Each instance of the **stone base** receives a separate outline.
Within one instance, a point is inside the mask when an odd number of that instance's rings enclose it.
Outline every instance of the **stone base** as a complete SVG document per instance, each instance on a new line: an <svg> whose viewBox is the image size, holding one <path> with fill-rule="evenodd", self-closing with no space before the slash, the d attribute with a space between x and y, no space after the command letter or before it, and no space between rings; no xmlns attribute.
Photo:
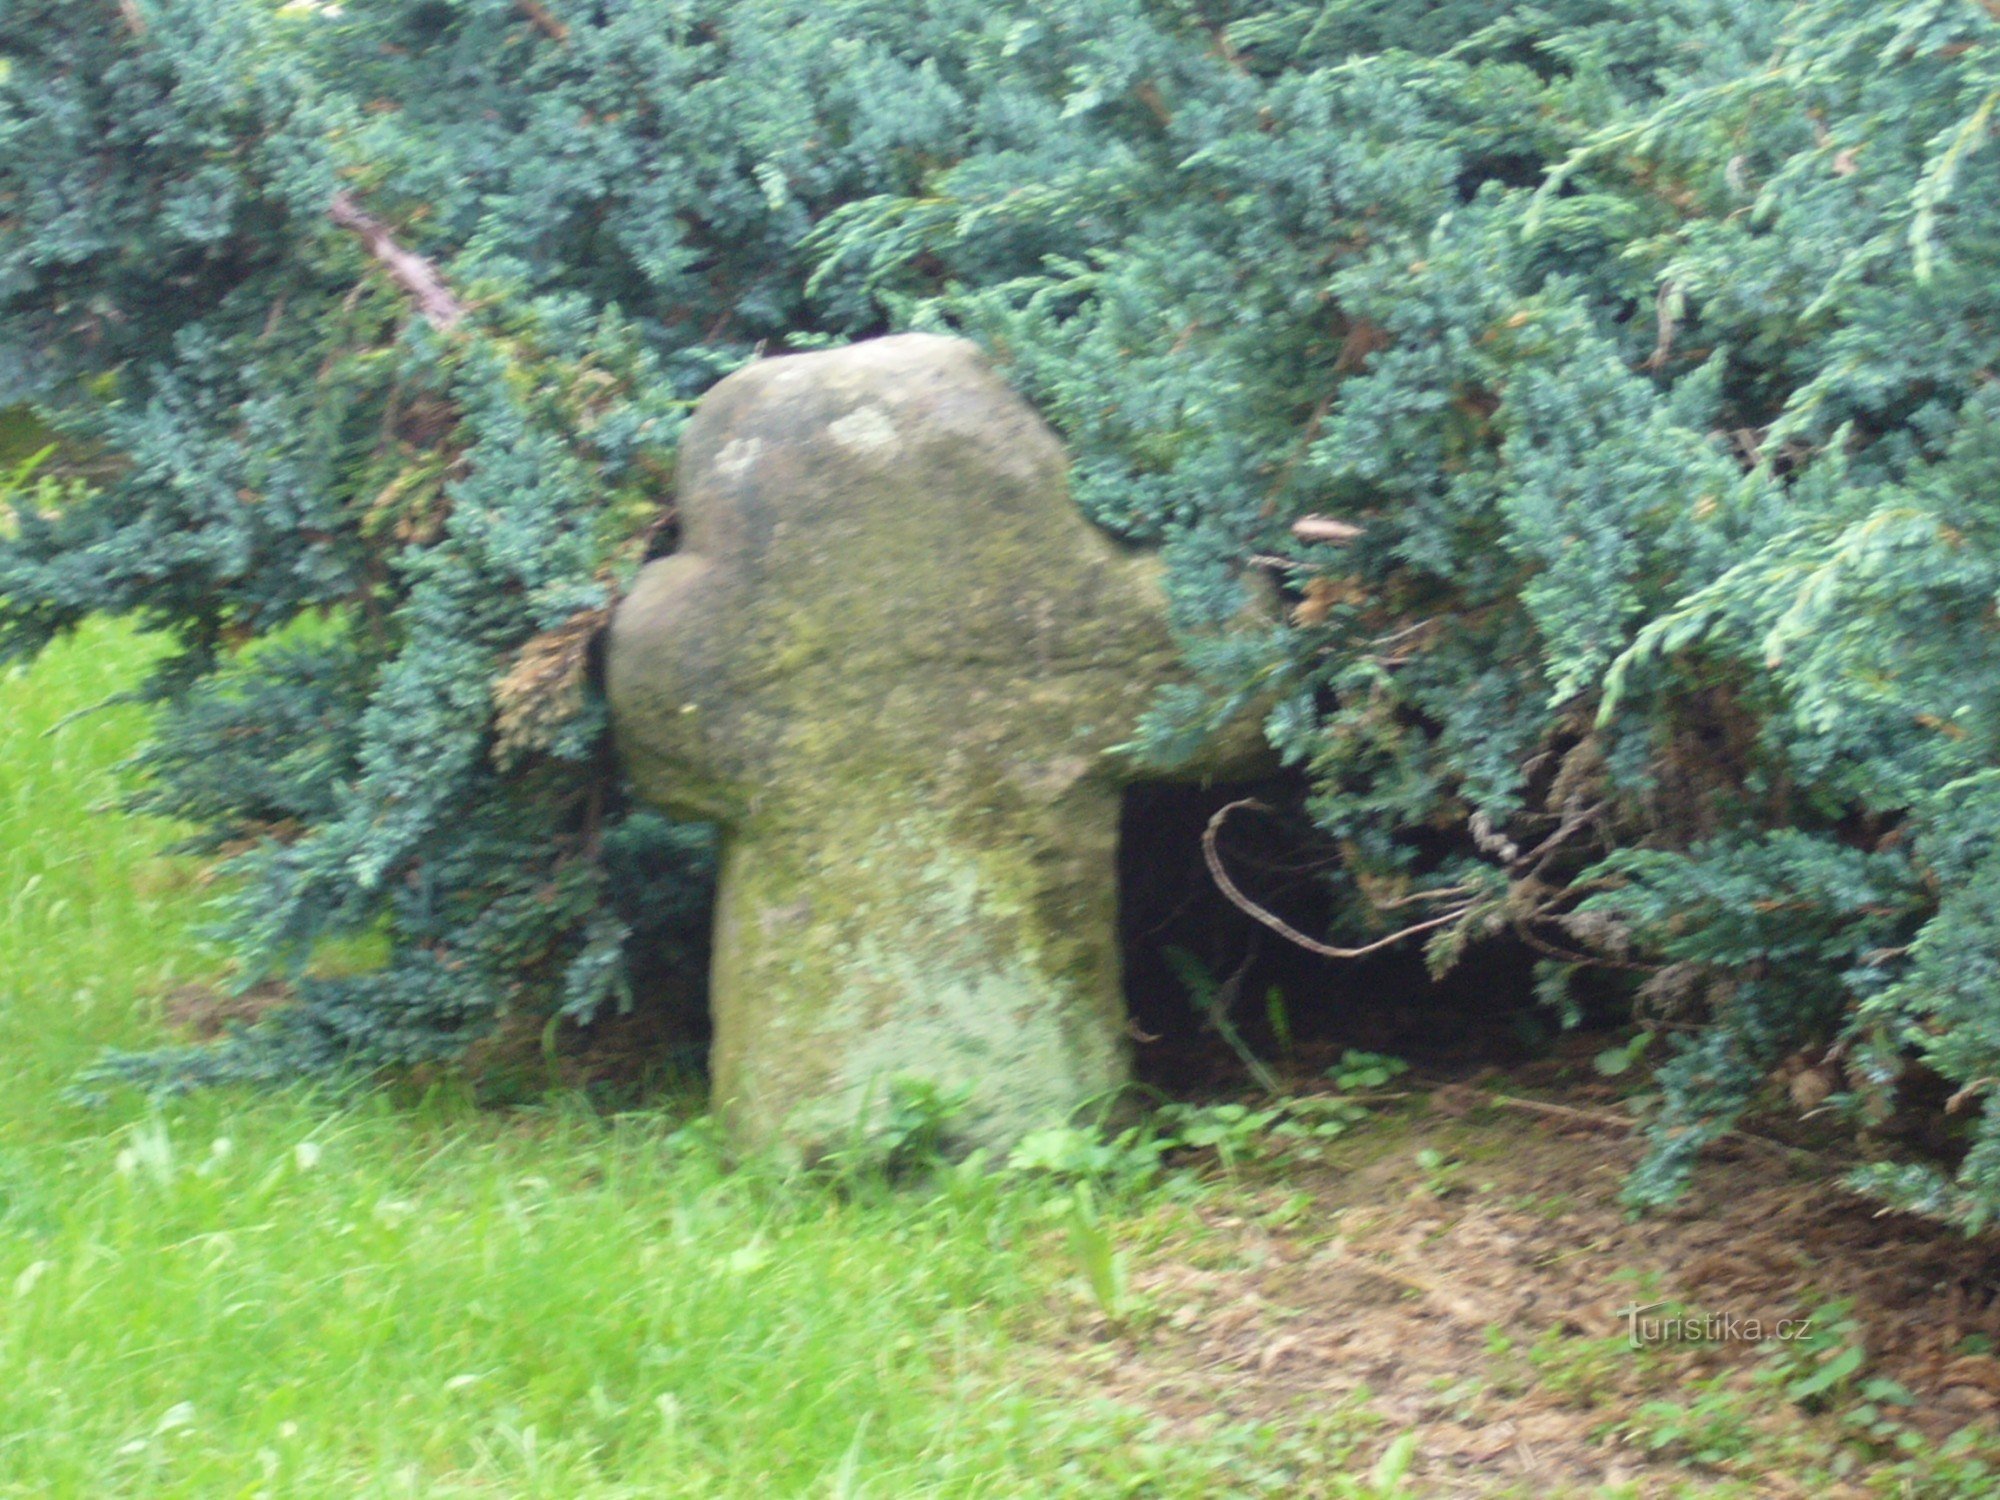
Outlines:
<svg viewBox="0 0 2000 1500"><path fill-rule="evenodd" d="M829 840L823 826L729 843L723 858L712 991L716 1028L713 1057L715 1101L735 1140L812 1157L883 1133L901 1090L915 1084L958 1102L946 1124L952 1147L1005 1149L1028 1132L1107 1099L1127 1081L1129 1064L1115 920L1116 791L1079 787L1053 805L970 831L909 795L868 811L849 806L838 819L855 837ZM1032 825L1045 818L1066 825L1059 855Z"/></svg>

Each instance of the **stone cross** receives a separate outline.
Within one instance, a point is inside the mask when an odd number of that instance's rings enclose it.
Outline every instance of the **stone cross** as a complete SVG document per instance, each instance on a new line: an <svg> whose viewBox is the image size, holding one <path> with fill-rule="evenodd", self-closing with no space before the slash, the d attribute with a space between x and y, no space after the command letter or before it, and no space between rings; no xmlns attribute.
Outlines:
<svg viewBox="0 0 2000 1500"><path fill-rule="evenodd" d="M880 1125L907 1080L964 1100L950 1124L963 1143L1001 1147L1116 1090L1128 1077L1114 869L1121 786L1141 774L1112 748L1129 739L1149 698L1179 672L1156 561L1124 549L1088 524L1070 501L1060 442L967 341L907 334L749 365L713 388L686 429L678 464L683 550L646 566L612 622L606 670L618 744L637 794L664 809L723 827L711 993L715 1101L736 1140L817 1154ZM1254 731L1189 774L1224 772L1262 747Z"/></svg>

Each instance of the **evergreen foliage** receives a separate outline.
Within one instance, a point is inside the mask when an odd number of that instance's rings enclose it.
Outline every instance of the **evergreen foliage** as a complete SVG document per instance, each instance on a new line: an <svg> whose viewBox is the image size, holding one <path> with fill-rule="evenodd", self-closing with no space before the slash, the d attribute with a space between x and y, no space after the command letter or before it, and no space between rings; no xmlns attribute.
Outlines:
<svg viewBox="0 0 2000 1500"><path fill-rule="evenodd" d="M1505 930L1542 952L1551 1000L1586 970L1628 987L1639 1019L1675 1039L1636 1201L1661 1202L1788 1057L1838 1061L1835 1105L1878 1134L1914 1079L1946 1080L1959 1139L1938 1159L1885 1159L1863 1177L1890 1200L1977 1225L2000 1207L2000 657L1992 650L2000 567L2000 192L1989 140L2000 92L2000 9L1976 0L1088 1L1057 7L998 0L357 0L324 10L238 0L16 0L0 24L0 400L26 400L117 465L90 499L24 510L0 554L0 639L27 652L94 611L133 613L178 641L150 690L163 709L148 798L230 856L242 977L291 976L301 1001L222 1049L130 1066L210 1077L447 1056L504 1012L592 1014L648 965L698 961L704 842L622 801L589 677L591 637L637 564L673 541L665 495L678 423L703 388L757 352L928 326L980 337L1072 443L1078 500L1103 525L1167 549L1184 624L1234 615L1246 558L1280 558L1294 607L1285 627L1190 646L1204 688L1162 702L1145 728L1153 756L1257 693L1276 693L1272 740L1312 775L1355 937L1429 914L1434 966ZM436 268L464 311L431 315L333 206L338 195ZM329 938L381 933L387 961L343 975L313 968ZM1289 523L1316 512L1363 528L1341 549L1297 541Z"/></svg>

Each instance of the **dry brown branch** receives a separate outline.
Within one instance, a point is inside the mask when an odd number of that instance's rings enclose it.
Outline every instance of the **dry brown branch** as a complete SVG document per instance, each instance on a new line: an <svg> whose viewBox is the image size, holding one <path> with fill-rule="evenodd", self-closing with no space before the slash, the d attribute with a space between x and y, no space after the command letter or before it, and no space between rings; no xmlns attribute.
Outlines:
<svg viewBox="0 0 2000 1500"><path fill-rule="evenodd" d="M1340 545L1356 539L1364 534L1364 527L1318 515L1309 515L1294 522L1291 527L1292 534L1301 542Z"/></svg>
<svg viewBox="0 0 2000 1500"><path fill-rule="evenodd" d="M599 608L580 612L556 628L530 639L519 649L508 671L493 684L496 735L492 754L496 765L505 766L525 753L547 749L558 731L581 710L590 645L609 619L609 609Z"/></svg>
<svg viewBox="0 0 2000 1500"><path fill-rule="evenodd" d="M1945 1111L1952 1114L1959 1113L1966 1105L1994 1087L2000 1080L1988 1077L1972 1081L1954 1093L1946 1102Z"/></svg>
<svg viewBox="0 0 2000 1500"><path fill-rule="evenodd" d="M1539 844L1520 857L1518 864L1532 864L1549 856L1572 834L1609 805L1607 798L1586 807L1573 807L1564 813L1557 829Z"/></svg>
<svg viewBox="0 0 2000 1500"><path fill-rule="evenodd" d="M1372 902L1374 910L1381 911L1397 909L1421 902L1476 895L1476 887L1469 885L1454 886L1415 892L1395 899Z"/></svg>
<svg viewBox="0 0 2000 1500"><path fill-rule="evenodd" d="M566 43L569 37L569 28L538 0L517 0L517 7L537 29L559 44Z"/></svg>
<svg viewBox="0 0 2000 1500"><path fill-rule="evenodd" d="M466 309L446 285L433 263L397 244L387 227L360 208L346 192L335 194L328 211L333 223L354 233L368 251L385 268L392 280L410 296L421 316L434 327L444 332L459 323Z"/></svg>
<svg viewBox="0 0 2000 1500"><path fill-rule="evenodd" d="M1681 288L1670 279L1662 282L1656 293L1657 342L1654 351L1640 368L1656 370L1663 369L1671 356L1680 325L1680 317L1674 308Z"/></svg>
<svg viewBox="0 0 2000 1500"><path fill-rule="evenodd" d="M1248 898L1235 884L1222 863L1217 846L1217 835L1231 813L1239 809L1270 810L1267 805L1255 799L1240 799L1219 809L1207 823L1202 840L1205 862L1218 889L1240 910L1290 942L1322 956L1339 959L1351 959L1366 956L1411 936L1443 926L1464 916L1471 903L1463 904L1442 915L1411 925L1363 947L1348 949L1325 944L1306 935Z"/></svg>

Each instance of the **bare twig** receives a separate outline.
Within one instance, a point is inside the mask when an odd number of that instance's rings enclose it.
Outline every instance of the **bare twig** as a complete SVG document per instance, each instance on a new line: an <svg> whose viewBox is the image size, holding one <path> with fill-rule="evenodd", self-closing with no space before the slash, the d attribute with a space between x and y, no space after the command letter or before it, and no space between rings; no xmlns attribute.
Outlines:
<svg viewBox="0 0 2000 1500"><path fill-rule="evenodd" d="M1367 644L1377 649L1389 647L1437 624L1439 617L1433 616L1422 619L1388 634L1374 638Z"/></svg>
<svg viewBox="0 0 2000 1500"><path fill-rule="evenodd" d="M1608 798L1586 807L1573 806L1565 812L1556 830L1534 848L1520 857L1517 863L1522 865L1531 864L1553 853L1575 831L1608 806Z"/></svg>
<svg viewBox="0 0 2000 1500"><path fill-rule="evenodd" d="M347 193L336 193L327 211L334 224L353 232L369 252L416 304L418 312L434 327L444 332L459 323L466 309L446 285L433 263L396 243L387 227L360 208Z"/></svg>
<svg viewBox="0 0 2000 1500"><path fill-rule="evenodd" d="M1219 809L1209 821L1202 838L1205 862L1218 889L1238 909L1295 944L1322 956L1339 959L1361 958L1414 935L1443 926L1462 917L1472 906L1468 902L1442 915L1404 928L1365 946L1350 949L1331 946L1309 937L1249 899L1234 883L1222 863L1217 846L1217 835L1231 813L1239 809L1270 811L1267 805L1255 799L1240 799Z"/></svg>
<svg viewBox="0 0 2000 1500"><path fill-rule="evenodd" d="M1476 895L1477 887L1467 884L1415 892L1395 899L1384 901L1370 901L1376 911L1386 911L1400 908L1421 902Z"/></svg>
<svg viewBox="0 0 2000 1500"><path fill-rule="evenodd" d="M1536 935L1529 924L1537 920L1556 921L1556 917L1546 916L1546 905L1512 924L1512 930L1527 945L1547 957L1563 963L1586 967L1652 974L1660 972L1664 965L1645 963L1565 950Z"/></svg>

